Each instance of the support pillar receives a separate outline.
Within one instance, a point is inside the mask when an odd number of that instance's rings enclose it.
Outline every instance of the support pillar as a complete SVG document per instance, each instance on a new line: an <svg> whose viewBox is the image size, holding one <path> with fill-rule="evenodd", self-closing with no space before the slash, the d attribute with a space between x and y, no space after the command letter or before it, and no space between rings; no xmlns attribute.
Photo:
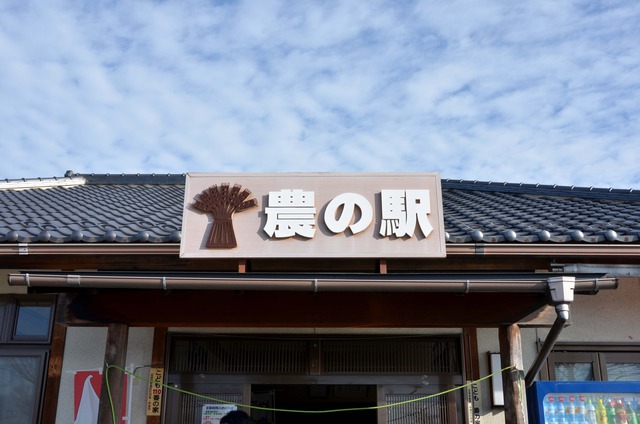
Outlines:
<svg viewBox="0 0 640 424"><path fill-rule="evenodd" d="M503 326L499 328L499 337L502 367L514 366L502 374L503 380L505 411L505 424L528 424L527 413L525 379L522 354L520 328L515 324L507 326Z"/></svg>
<svg viewBox="0 0 640 424"><path fill-rule="evenodd" d="M154 334L151 365L152 368L165 368L164 358L165 356L165 347L167 332L167 328L163 327L156 327L154 330ZM155 416L147 416L147 424L161 424L161 415ZM166 388L163 388L163 393L161 402L165 403L169 395L166 391Z"/></svg>
<svg viewBox="0 0 640 424"><path fill-rule="evenodd" d="M107 424L120 423L120 414L122 403L125 374L121 371L113 368L107 370L107 365L114 365L125 369L128 338L128 325L124 324L117 324L113 323L108 325L107 342L105 350L103 380L100 394L98 418L98 424ZM106 384L107 380L107 371L108 373L109 384L113 406L113 410L118 419L114 420L109 395Z"/></svg>

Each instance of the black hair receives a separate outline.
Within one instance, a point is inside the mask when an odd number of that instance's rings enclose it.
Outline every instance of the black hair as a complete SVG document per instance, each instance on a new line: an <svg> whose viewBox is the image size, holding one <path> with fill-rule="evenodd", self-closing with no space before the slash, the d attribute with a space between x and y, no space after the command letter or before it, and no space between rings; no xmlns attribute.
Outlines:
<svg viewBox="0 0 640 424"><path fill-rule="evenodd" d="M221 418L220 424L252 424L251 418L248 414L243 411L235 410L236 411L231 411Z"/></svg>

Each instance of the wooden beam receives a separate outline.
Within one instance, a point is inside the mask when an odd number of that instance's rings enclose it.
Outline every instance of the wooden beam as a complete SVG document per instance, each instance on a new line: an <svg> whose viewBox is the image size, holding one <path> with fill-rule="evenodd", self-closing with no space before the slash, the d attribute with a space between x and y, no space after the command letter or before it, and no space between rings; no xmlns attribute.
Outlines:
<svg viewBox="0 0 640 424"><path fill-rule="evenodd" d="M546 294L496 293L471 293L463 295L451 293L427 293L325 292L247 291L243 292L192 290L173 290L169 292L158 290L137 290L79 291L68 306L66 315L69 325L86 325L90 322L103 325L112 322L126 323L131 326L152 327L245 327L258 328L283 326L290 327L380 327L395 328L418 327L494 327L516 322L547 303ZM137 304L137 308L130 308L128 304Z"/></svg>
<svg viewBox="0 0 640 424"><path fill-rule="evenodd" d="M525 381L521 343L521 335L519 327L515 324L499 327L499 339L501 356L501 360L503 367L514 366L503 373L504 400L505 408L505 424L527 424L527 411L526 400Z"/></svg>
<svg viewBox="0 0 640 424"><path fill-rule="evenodd" d="M109 324L108 329L104 360L105 365L99 403L98 424L111 424L120 422L120 414L122 403L125 374L120 370L107 368L108 365L112 365L125 368L129 327L125 324L117 324ZM109 391L107 387L107 380L109 383ZM118 417L114 421L114 414ZM113 404L113 414L111 402ZM109 395L110 390L111 400Z"/></svg>

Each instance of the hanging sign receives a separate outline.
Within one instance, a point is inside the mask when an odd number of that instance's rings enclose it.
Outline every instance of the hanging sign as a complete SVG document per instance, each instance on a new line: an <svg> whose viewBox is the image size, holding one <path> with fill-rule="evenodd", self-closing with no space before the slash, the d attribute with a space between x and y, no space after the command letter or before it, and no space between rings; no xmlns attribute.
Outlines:
<svg viewBox="0 0 640 424"><path fill-rule="evenodd" d="M164 368L151 368L149 381L147 405L147 416L160 416L161 414L163 387L163 382Z"/></svg>
<svg viewBox="0 0 640 424"><path fill-rule="evenodd" d="M188 258L305 258L370 257L374 258L395 257L444 257L446 253L440 178L438 173L348 174L340 173L228 174L188 173L186 181L180 256Z"/></svg>

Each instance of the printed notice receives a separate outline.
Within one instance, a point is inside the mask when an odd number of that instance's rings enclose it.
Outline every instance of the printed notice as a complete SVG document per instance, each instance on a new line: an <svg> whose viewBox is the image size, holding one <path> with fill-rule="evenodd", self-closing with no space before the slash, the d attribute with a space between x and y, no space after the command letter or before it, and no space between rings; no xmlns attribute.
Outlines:
<svg viewBox="0 0 640 424"><path fill-rule="evenodd" d="M223 417L229 412L237 409L236 405L230 404L204 404L202 411L202 419L201 424L219 424L222 417Z"/></svg>

